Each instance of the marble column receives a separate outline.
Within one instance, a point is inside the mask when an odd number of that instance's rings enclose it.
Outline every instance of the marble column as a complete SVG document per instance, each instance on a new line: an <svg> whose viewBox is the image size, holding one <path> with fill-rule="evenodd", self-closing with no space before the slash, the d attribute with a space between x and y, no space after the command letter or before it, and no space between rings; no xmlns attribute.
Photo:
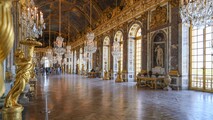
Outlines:
<svg viewBox="0 0 213 120"><path fill-rule="evenodd" d="M178 50L181 52L179 52L179 56L180 56L178 60L179 62L178 61L179 66L177 67L179 67L180 77L179 86L180 84L181 89L189 89L189 61L190 61L189 58L190 58L189 49L190 44L189 43L190 36L189 35L190 30L189 27L185 26L181 23L179 25L179 46Z"/></svg>

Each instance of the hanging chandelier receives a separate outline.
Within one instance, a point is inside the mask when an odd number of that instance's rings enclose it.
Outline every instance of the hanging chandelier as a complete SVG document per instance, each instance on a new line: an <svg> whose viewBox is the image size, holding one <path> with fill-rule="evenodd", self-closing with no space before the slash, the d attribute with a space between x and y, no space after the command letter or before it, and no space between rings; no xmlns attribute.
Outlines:
<svg viewBox="0 0 213 120"><path fill-rule="evenodd" d="M184 0L184 2L180 9L180 15L183 23L189 25L190 25L190 21L193 27L203 28L207 26L213 25L213 21L212 16L213 18L213 0L188 0L188 2L187 2Z"/></svg>
<svg viewBox="0 0 213 120"><path fill-rule="evenodd" d="M64 38L61 37L61 0L59 0L59 35L56 39L54 47L54 49L53 49L55 53L57 56L58 61L59 63L62 58L62 54L63 56L66 51L63 47L63 42Z"/></svg>
<svg viewBox="0 0 213 120"><path fill-rule="evenodd" d="M92 22L91 23L92 11L92 4L91 0L90 1L90 32L86 34L88 35L86 35L87 41L85 43L85 52L90 53L95 53L97 49L96 45L94 41L95 36L93 32L91 32L92 30L92 26L91 28Z"/></svg>

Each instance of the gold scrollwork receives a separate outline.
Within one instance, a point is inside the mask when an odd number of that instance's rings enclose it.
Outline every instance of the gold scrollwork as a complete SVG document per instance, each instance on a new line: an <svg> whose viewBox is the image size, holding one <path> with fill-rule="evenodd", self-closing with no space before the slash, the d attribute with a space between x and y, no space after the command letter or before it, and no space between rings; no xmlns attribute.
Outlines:
<svg viewBox="0 0 213 120"><path fill-rule="evenodd" d="M165 24L167 23L167 6L162 6L164 7L159 6L155 9L157 10L152 11L151 16L150 28L152 29Z"/></svg>

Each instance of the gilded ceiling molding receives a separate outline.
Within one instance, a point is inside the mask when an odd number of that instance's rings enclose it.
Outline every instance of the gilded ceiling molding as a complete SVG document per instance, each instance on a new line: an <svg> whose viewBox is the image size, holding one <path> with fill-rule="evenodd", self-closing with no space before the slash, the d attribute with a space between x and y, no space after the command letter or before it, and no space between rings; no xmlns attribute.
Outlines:
<svg viewBox="0 0 213 120"><path fill-rule="evenodd" d="M148 11L152 8L154 8L160 4L163 4L171 0L151 0L147 2L149 3L144 3L144 0L141 0L126 8L123 10L117 15L113 17L109 20L105 22L103 23L105 24L101 24L94 30L93 31L95 34L95 36L98 36L108 31L109 31L114 28L129 21L129 20L133 19L138 16ZM74 48L82 44L83 44L84 38L85 37L81 37L81 38L77 40L71 44Z"/></svg>

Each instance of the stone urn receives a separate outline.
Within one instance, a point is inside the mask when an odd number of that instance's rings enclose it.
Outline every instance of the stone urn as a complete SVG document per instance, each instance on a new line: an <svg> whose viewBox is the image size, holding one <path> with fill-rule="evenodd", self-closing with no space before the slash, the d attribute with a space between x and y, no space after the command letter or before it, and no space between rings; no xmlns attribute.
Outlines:
<svg viewBox="0 0 213 120"><path fill-rule="evenodd" d="M172 90L170 86L169 86L171 82L171 77L167 74L164 79L164 84L165 82L166 86L164 89L165 90Z"/></svg>

